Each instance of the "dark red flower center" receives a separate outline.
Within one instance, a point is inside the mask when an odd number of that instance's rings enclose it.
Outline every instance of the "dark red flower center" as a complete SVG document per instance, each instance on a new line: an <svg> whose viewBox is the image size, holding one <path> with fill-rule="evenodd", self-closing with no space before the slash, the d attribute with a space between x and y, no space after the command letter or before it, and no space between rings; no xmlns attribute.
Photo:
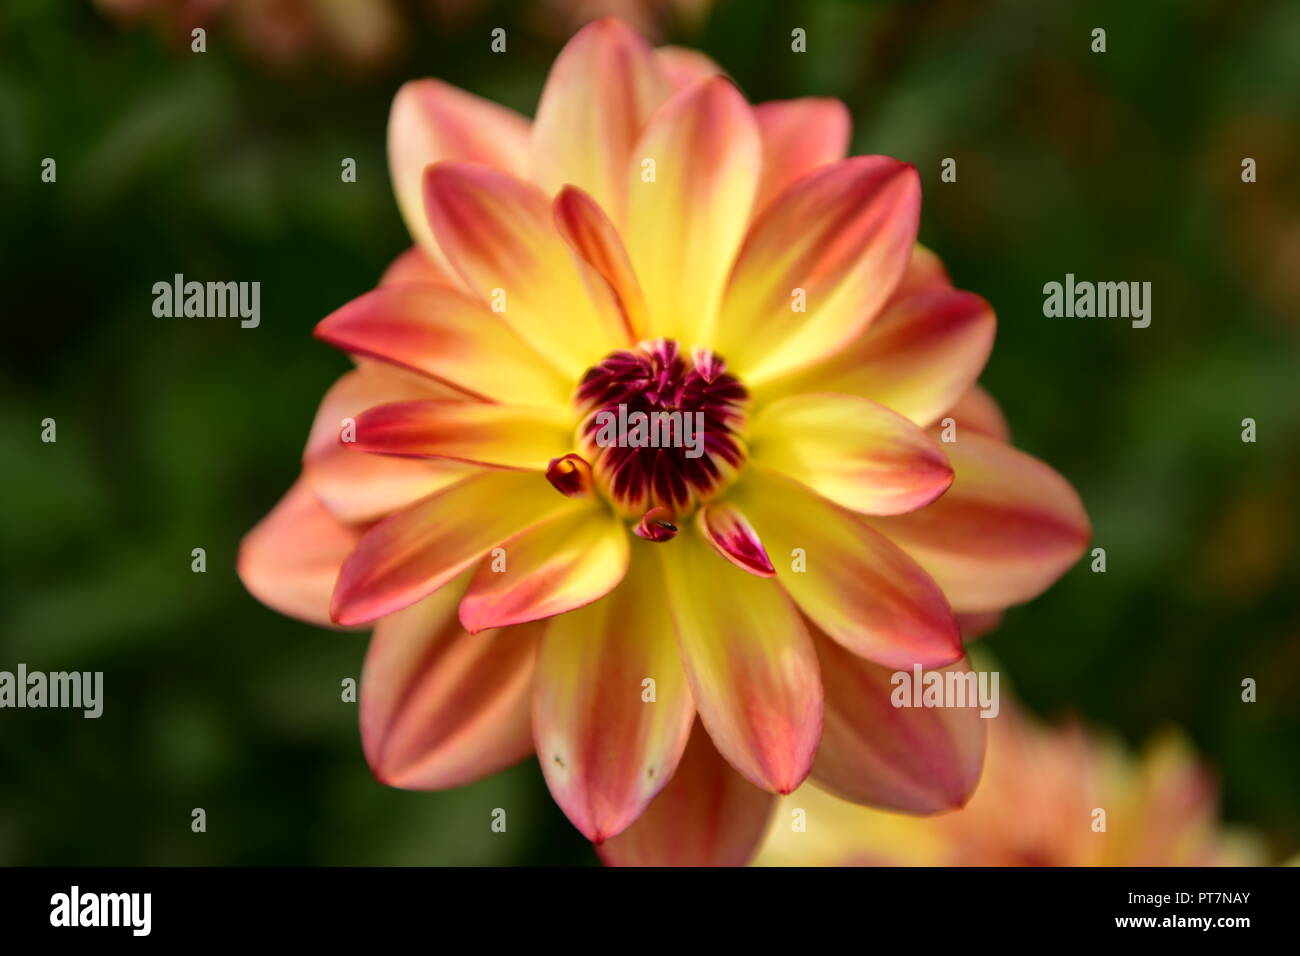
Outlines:
<svg viewBox="0 0 1300 956"><path fill-rule="evenodd" d="M689 358L683 356L675 340L659 339L611 353L584 374L574 398L581 416L577 436L582 455L591 465L597 487L624 515L641 518L650 508L665 508L667 516L682 517L713 497L732 480L747 458L743 436L749 394L739 380L725 371L725 361L707 349L695 349Z"/></svg>

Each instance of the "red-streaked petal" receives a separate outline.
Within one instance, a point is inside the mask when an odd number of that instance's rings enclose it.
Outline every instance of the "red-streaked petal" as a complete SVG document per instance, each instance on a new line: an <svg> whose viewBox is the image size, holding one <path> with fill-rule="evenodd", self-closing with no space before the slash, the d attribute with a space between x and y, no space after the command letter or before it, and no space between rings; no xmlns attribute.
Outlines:
<svg viewBox="0 0 1300 956"><path fill-rule="evenodd" d="M570 415L553 407L492 404L434 399L390 403L366 410L356 421L355 452L414 457L440 457L506 468L544 470L552 459L565 455L572 442L573 424Z"/></svg>
<svg viewBox="0 0 1300 956"><path fill-rule="evenodd" d="M698 81L714 76L726 76L725 72L714 60L697 50L669 45L656 48L655 54L661 68L667 76L675 91L689 86Z"/></svg>
<svg viewBox="0 0 1300 956"><path fill-rule="evenodd" d="M681 343L705 344L720 301L727 274L747 224L761 171L761 145L752 109L729 80L719 77L697 83L675 95L653 116L633 152L629 180L627 245L650 311L652 336L678 339ZM654 181L646 182L644 160L654 160Z"/></svg>
<svg viewBox="0 0 1300 956"><path fill-rule="evenodd" d="M663 561L669 604L696 706L712 740L730 763L752 783L774 792L789 793L808 773L820 733L822 692L814 652L798 612L776 582L748 574L719 557L703 538L689 526L670 543L656 545Z"/></svg>
<svg viewBox="0 0 1300 956"><path fill-rule="evenodd" d="M694 710L666 606L656 556L648 552L652 545L641 545L625 580L614 592L594 604L550 620L539 658L534 720L538 758L552 794L567 816L590 840L599 843L625 829L673 776L690 732Z"/></svg>
<svg viewBox="0 0 1300 956"><path fill-rule="evenodd" d="M604 596L618 585L628 567L630 538L622 521L597 504L530 529L502 543L501 563L491 556L481 564L460 607L460 621L470 632L558 615L586 605Z"/></svg>
<svg viewBox="0 0 1300 956"><path fill-rule="evenodd" d="M333 626L329 613L330 596L344 560L354 547L359 537L358 531L341 523L320 503L301 478L290 489L275 507L242 540L237 561L238 574L250 594L273 610L314 624Z"/></svg>
<svg viewBox="0 0 1300 956"><path fill-rule="evenodd" d="M767 828L775 797L751 784L733 770L718 753L704 728L697 723L671 781L632 825L597 849L603 861L610 866L745 866L756 852Z"/></svg>
<svg viewBox="0 0 1300 956"><path fill-rule="evenodd" d="M567 246L556 229L550 201L536 186L494 169L463 163L438 163L425 172L425 196L431 224L445 254L468 288L498 311L499 317L539 354L573 381L607 353L630 343L624 326L617 316L593 305Z"/></svg>
<svg viewBox="0 0 1300 956"><path fill-rule="evenodd" d="M837 504L866 514L901 514L924 507L944 493L952 482L952 471L938 442L914 423L880 404L848 394L803 394L780 399L760 411L753 422L750 441L751 464L791 476Z"/></svg>
<svg viewBox="0 0 1300 956"><path fill-rule="evenodd" d="M883 809L913 814L929 814L962 807L970 797L980 777L985 749L985 720L980 715L977 696L971 701L974 706L895 707L894 696L902 691L894 681L895 670L865 661L820 633L812 631L821 663L826 695L825 725L813 773L814 782L843 798ZM964 659L937 673L970 674L970 666Z"/></svg>
<svg viewBox="0 0 1300 956"><path fill-rule="evenodd" d="M331 617L344 625L365 623L394 612L435 591L505 539L574 507L574 500L558 494L540 473L483 470L390 516L368 530L343 565L331 604Z"/></svg>
<svg viewBox="0 0 1300 956"><path fill-rule="evenodd" d="M940 257L930 249L918 243L913 248L906 270L886 304L886 308L891 307L902 300L924 292L953 288L950 277Z"/></svg>
<svg viewBox="0 0 1300 956"><path fill-rule="evenodd" d="M741 511L728 503L718 502L701 508L697 516L697 526L701 533L722 557L749 573L765 577L773 576L775 571L759 537Z"/></svg>
<svg viewBox="0 0 1300 956"><path fill-rule="evenodd" d="M380 287L353 300L321 321L315 329L315 336L338 348L418 372L455 386L470 396L499 401L567 407L571 386L536 354L496 315L466 293L441 285L404 283Z"/></svg>
<svg viewBox="0 0 1300 956"><path fill-rule="evenodd" d="M847 107L837 99L812 97L761 103L753 107L763 143L763 174L755 205L755 210L761 210L794 181L822 166L845 158L850 138L851 120Z"/></svg>
<svg viewBox="0 0 1300 956"><path fill-rule="evenodd" d="M958 624L964 641L972 640L986 635L1001 625L1005 614L999 610L991 612L979 612L955 615Z"/></svg>
<svg viewBox="0 0 1300 956"><path fill-rule="evenodd" d="M360 689L360 726L365 755L375 777L390 786L417 791L459 787L511 765L533 751L529 714L533 685L534 661L541 630L536 624L468 635L456 620L456 603L464 584L464 579L379 622L367 652Z"/></svg>
<svg viewBox="0 0 1300 956"><path fill-rule="evenodd" d="M903 298L887 308L864 333L841 352L810 368L766 385L760 394L766 398L812 391L845 393L867 398L889 408L925 428L936 421L973 385L991 353L996 327L994 313L984 298L946 287Z"/></svg>
<svg viewBox="0 0 1300 956"><path fill-rule="evenodd" d="M388 153L390 174L401 213L413 238L445 269L446 265L425 215L422 174L429 164L447 159L479 163L525 175L530 126L529 121L513 111L430 78L407 82L396 92L388 123Z"/></svg>
<svg viewBox="0 0 1300 956"><path fill-rule="evenodd" d="M414 245L393 260L382 275L378 284L383 285L411 283L459 286L459 280L446 264L442 263L419 245Z"/></svg>
<svg viewBox="0 0 1300 956"><path fill-rule="evenodd" d="M565 186L554 201L554 214L557 228L573 252L588 284L588 289L599 308L613 308L631 340L636 341L643 337L648 324L646 303L624 246L613 224L592 197L576 187Z"/></svg>
<svg viewBox="0 0 1300 956"><path fill-rule="evenodd" d="M910 515L866 519L922 565L942 588L955 610L962 612L993 611L1030 600L1040 594L1070 568L1083 553L1092 534L1088 518L1078 495L1068 482L1046 464L1002 442L967 430L944 446L956 476L950 490L931 506Z"/></svg>
<svg viewBox="0 0 1300 956"><path fill-rule="evenodd" d="M366 363L342 376L326 394L314 420L303 457L303 478L320 500L341 522L366 524L459 480L469 473L468 466L452 461L424 461L360 454L344 437L355 437L356 421L367 408L394 401L454 395L452 390L428 378L379 363Z"/></svg>
<svg viewBox="0 0 1300 956"><path fill-rule="evenodd" d="M982 386L974 385L948 411L944 417L950 417L956 422L959 439L963 429L970 429L978 433L1003 442L1010 442L1012 438L1008 422L997 401Z"/></svg>
<svg viewBox="0 0 1300 956"><path fill-rule="evenodd" d="M750 386L815 363L854 339L873 319L903 275L915 243L920 201L919 177L913 167L884 156L862 156L831 163L798 180L767 206L749 229L727 287L712 345Z"/></svg>
<svg viewBox="0 0 1300 956"><path fill-rule="evenodd" d="M619 20L608 18L588 24L571 39L555 60L539 101L531 145L532 177L550 196L568 183L590 193L618 222L622 219L626 198L625 172L635 142L651 113L671 94L671 85L649 44Z"/></svg>
<svg viewBox="0 0 1300 956"><path fill-rule="evenodd" d="M940 587L902 550L855 515L836 506L790 479L751 468L727 499L743 510L768 548L781 584L811 620L855 654L889 667L946 666L961 657L959 631Z"/></svg>

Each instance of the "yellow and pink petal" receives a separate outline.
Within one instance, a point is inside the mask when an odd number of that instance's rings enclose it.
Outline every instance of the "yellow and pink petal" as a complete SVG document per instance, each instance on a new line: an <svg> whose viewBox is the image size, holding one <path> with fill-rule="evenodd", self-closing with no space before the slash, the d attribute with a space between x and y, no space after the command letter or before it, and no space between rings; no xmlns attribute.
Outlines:
<svg viewBox="0 0 1300 956"><path fill-rule="evenodd" d="M722 559L692 525L670 542L660 545L668 601L683 659L699 714L718 750L751 783L773 792L789 793L807 776L821 728L822 689L815 655L796 608L774 580L754 576Z"/></svg>
<svg viewBox="0 0 1300 956"><path fill-rule="evenodd" d="M1004 442L1010 442L1012 438L1007 420L998 403L983 387L974 384L948 411L944 417L951 417L957 426L959 437L962 430L968 428L988 437Z"/></svg>
<svg viewBox="0 0 1300 956"><path fill-rule="evenodd" d="M853 395L810 393L780 399L763 408L753 420L750 440L751 466L776 471L796 480L837 504L865 514L890 515L911 512L930 504L947 490L954 477L940 444L917 425L887 407Z"/></svg>
<svg viewBox="0 0 1300 956"><path fill-rule="evenodd" d="M556 227L573 254L598 309L611 310L623 325L630 341L640 341L649 327L648 307L624 245L613 223L592 197L576 187L566 186L557 194L553 207Z"/></svg>
<svg viewBox="0 0 1300 956"><path fill-rule="evenodd" d="M629 563L629 535L621 520L602 506L593 503L529 529L501 543L500 552L483 560L460 606L460 621L471 632L560 615L594 602L620 585Z"/></svg>
<svg viewBox="0 0 1300 956"><path fill-rule="evenodd" d="M434 262L434 267L443 273L449 271L425 215L423 192L423 172L430 163L446 160L470 161L525 175L531 123L516 112L431 78L407 82L400 88L393 101L388 124L388 151L389 167L398 205L412 237Z"/></svg>
<svg viewBox="0 0 1300 956"><path fill-rule="evenodd" d="M812 777L818 785L852 802L910 814L933 814L962 807L973 793L980 776L985 748L985 722L976 706L898 707L893 703L895 669L866 661L814 629L813 637L820 660L826 692L824 728ZM969 673L970 665L963 659L940 672Z"/></svg>
<svg viewBox="0 0 1300 956"><path fill-rule="evenodd" d="M836 98L808 98L764 102L753 107L763 146L763 172L754 208L759 212L796 180L820 167L845 158L851 131L851 120L847 107Z"/></svg>
<svg viewBox="0 0 1300 956"><path fill-rule="evenodd" d="M771 794L753 786L734 770L715 748L703 726L697 723L671 781L632 825L597 848L602 860L610 866L746 866L756 852L768 825L775 799Z"/></svg>
<svg viewBox="0 0 1300 956"><path fill-rule="evenodd" d="M534 720L537 755L552 794L572 823L597 844L625 830L673 777L690 731L695 711L664 599L657 554L648 553L655 545L638 544L626 580L608 596L588 606L550 620L539 658Z"/></svg>
<svg viewBox="0 0 1300 956"><path fill-rule="evenodd" d="M826 165L796 181L763 211L749 228L728 282L715 335L703 342L718 351L751 387L818 362L851 341L870 323L904 274L915 243L920 205L920 178L912 166L884 156L862 156Z"/></svg>
<svg viewBox="0 0 1300 956"><path fill-rule="evenodd" d="M946 666L960 658L962 652L957 624L940 587L907 553L855 515L838 507L793 480L751 468L727 499L746 515L771 555L778 580L808 618L852 652L884 666L909 667L916 663L926 667Z"/></svg>
<svg viewBox="0 0 1300 956"><path fill-rule="evenodd" d="M772 577L775 572L770 558L757 534L743 513L732 504L725 502L715 502L704 507L697 513L697 528L721 556L743 570L762 577Z"/></svg>
<svg viewBox="0 0 1300 956"><path fill-rule="evenodd" d="M959 433L957 441L944 445L956 476L947 494L925 509L908 515L863 519L902 548L935 579L957 612L992 612L1035 598L1067 571L1083 553L1091 536L1090 522L1075 489L1048 465L1004 443L969 430Z"/></svg>
<svg viewBox="0 0 1300 956"><path fill-rule="evenodd" d="M711 58L705 54L693 49L669 45L656 48L655 54L661 68L676 91L713 76L726 76L726 72Z"/></svg>
<svg viewBox="0 0 1300 956"><path fill-rule="evenodd" d="M532 132L530 155L533 179L551 196L565 185L574 185L589 194L620 223L626 207L626 172L636 141L651 114L672 93L672 85L653 49L641 37L620 21L609 17L589 24L575 35L556 58L541 95Z"/></svg>
<svg viewBox="0 0 1300 956"><path fill-rule="evenodd" d="M426 209L439 244L467 288L553 368L560 372L570 384L605 354L631 343L625 324L613 311L599 309L588 294L568 247L556 228L550 198L534 185L503 172L476 164L444 162L429 167L424 174Z"/></svg>
<svg viewBox="0 0 1300 956"><path fill-rule="evenodd" d="M895 301L852 343L828 360L764 386L759 394L766 400L808 392L840 392L872 400L925 427L935 422L974 385L991 352L996 324L992 308L980 296L949 288L927 290Z"/></svg>
<svg viewBox="0 0 1300 956"><path fill-rule="evenodd" d="M262 603L285 615L323 626L335 626L329 613L330 597L344 561L361 536L358 530L341 522L322 505L301 477L270 512L242 539L237 560L237 572L248 591Z"/></svg>
<svg viewBox="0 0 1300 956"><path fill-rule="evenodd" d="M330 615L335 622L346 625L367 623L394 612L437 590L503 541L535 525L578 507L574 500L558 494L542 474L484 469L388 517L367 531L343 565L331 604Z"/></svg>
<svg viewBox="0 0 1300 956"><path fill-rule="evenodd" d="M550 367L495 314L468 293L439 284L401 283L383 286L361 296L324 318L315 329L316 337L340 349L420 373L477 399L566 407L572 385Z"/></svg>
<svg viewBox="0 0 1300 956"><path fill-rule="evenodd" d="M365 410L384 403L416 399L445 398L458 393L426 377L377 362L365 361L356 369L345 374L327 391L314 420L303 456L303 478L319 499L341 522L365 525L463 478L469 473L469 467L458 462L406 459L357 453L354 443L357 421Z"/></svg>
<svg viewBox="0 0 1300 956"><path fill-rule="evenodd" d="M455 610L467 576L378 623L366 655L360 691L360 720L362 741L368 763L378 780L401 789L432 790L462 786L518 762L534 750L529 719L536 651L542 628L535 624L468 635L458 623Z"/></svg>
<svg viewBox="0 0 1300 956"><path fill-rule="evenodd" d="M626 240L628 252L644 293L652 320L651 334L690 344L707 344L731 263L745 231L761 173L762 155L757 125L751 108L729 79L713 77L679 91L652 116L634 150L626 173L629 193Z"/></svg>
<svg viewBox="0 0 1300 956"><path fill-rule="evenodd" d="M354 448L356 452L419 458L445 458L503 468L544 470L552 459L564 455L572 442L573 417L554 407L496 404L438 399L421 399L380 405L365 411L356 421Z"/></svg>

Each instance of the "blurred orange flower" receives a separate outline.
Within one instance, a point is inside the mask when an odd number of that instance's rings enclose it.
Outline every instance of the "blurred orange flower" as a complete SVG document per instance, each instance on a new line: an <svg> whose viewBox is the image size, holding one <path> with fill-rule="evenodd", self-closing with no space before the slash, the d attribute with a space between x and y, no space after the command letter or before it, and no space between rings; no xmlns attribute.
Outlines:
<svg viewBox="0 0 1300 956"><path fill-rule="evenodd" d="M1224 830L1219 821L1215 782L1181 735L1171 730L1159 735L1137 759L1112 742L1071 723L1059 728L1045 727L1004 702L1001 715L991 720L984 775L966 808L928 818L906 817L850 804L808 784L782 801L757 864L779 866L853 866L857 865L952 866L1213 866L1262 864L1262 849L1251 835Z"/></svg>

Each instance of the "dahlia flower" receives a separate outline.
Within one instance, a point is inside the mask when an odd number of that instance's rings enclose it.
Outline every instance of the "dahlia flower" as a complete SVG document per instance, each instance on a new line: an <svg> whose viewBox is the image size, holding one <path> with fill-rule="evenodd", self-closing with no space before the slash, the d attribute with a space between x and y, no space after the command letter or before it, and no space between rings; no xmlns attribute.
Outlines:
<svg viewBox="0 0 1300 956"><path fill-rule="evenodd" d="M984 732L975 710L901 711L887 704L894 669L965 667L960 630L1040 593L1080 557L1089 523L1072 487L1046 465L1011 447L997 405L974 384L991 348L995 316L980 297L953 288L936 256L916 245L921 185L914 167L880 155L845 158L850 119L839 101L806 98L752 106L702 54L653 49L619 21L601 20L581 29L556 60L533 120L428 78L400 88L391 111L388 148L396 198L416 243L371 290L322 320L315 334L357 360L325 397L308 439L300 481L244 541L238 566L249 591L273 608L312 622L375 629L362 676L360 718L365 755L378 780L410 790L456 787L536 753L554 799L609 863L745 863L761 838L774 799L812 776L845 798L920 814L963 804L979 776ZM599 442L598 419L620 407L648 414L679 412L703 423L702 451Z"/></svg>
<svg viewBox="0 0 1300 956"><path fill-rule="evenodd" d="M1202 866L1256 865L1264 861L1256 840L1248 834L1225 831L1219 824L1216 783L1180 734L1170 729L1153 739L1142 755L1136 759L1117 744L1074 723L1055 728L1041 725L1004 701L1003 712L990 722L987 761L979 788L963 810L927 818L906 817L850 804L808 784L784 800L757 861L758 865L1083 866Z"/></svg>

